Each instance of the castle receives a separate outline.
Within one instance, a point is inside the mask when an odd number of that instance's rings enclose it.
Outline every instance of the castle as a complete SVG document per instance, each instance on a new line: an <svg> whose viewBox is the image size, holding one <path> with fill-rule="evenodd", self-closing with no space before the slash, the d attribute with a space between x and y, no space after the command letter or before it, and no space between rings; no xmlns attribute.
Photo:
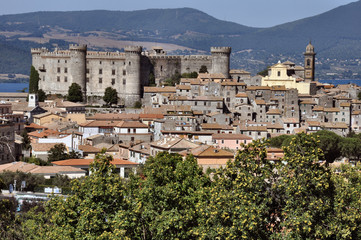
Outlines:
<svg viewBox="0 0 361 240"><path fill-rule="evenodd" d="M211 55L199 55L177 56L166 55L166 52L161 48L153 48L153 50L147 52L143 52L143 48L139 46L129 46L124 48L124 52L102 52L88 51L86 45L81 45L71 44L68 50L61 50L57 49L50 51L45 48L35 48L31 49L32 59L32 64L39 73L39 89L44 90L48 94L56 94L67 95L70 84L75 83L80 85L82 89L84 98L86 102L91 103L100 99L104 94L106 88L111 87L117 90L120 103L126 106L134 106L135 101L140 101L143 94L143 87L149 85L149 77L152 72L154 74L156 82L163 80L177 73L183 73L198 72L201 66L206 66L210 73L221 73L227 78L229 78L231 47L211 47Z"/></svg>

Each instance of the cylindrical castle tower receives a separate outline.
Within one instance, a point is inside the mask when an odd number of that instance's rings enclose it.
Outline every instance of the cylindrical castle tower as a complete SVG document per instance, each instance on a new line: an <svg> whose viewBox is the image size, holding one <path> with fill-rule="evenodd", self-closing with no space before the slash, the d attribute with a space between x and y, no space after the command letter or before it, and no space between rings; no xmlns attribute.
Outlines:
<svg viewBox="0 0 361 240"><path fill-rule="evenodd" d="M70 52L70 66L69 64L70 71L70 75L72 78L70 84L71 86L71 83L76 83L80 86L83 93L83 100L86 101L86 63L87 45L83 45L71 44L69 48Z"/></svg>
<svg viewBox="0 0 361 240"><path fill-rule="evenodd" d="M212 63L212 68L211 73L221 73L227 78L231 77L230 76L229 74L230 68L230 59L231 47L211 47Z"/></svg>
<svg viewBox="0 0 361 240"><path fill-rule="evenodd" d="M120 96L124 98L124 102L125 106L130 107L134 106L135 102L140 101L141 97L141 82L140 63L142 50L142 46L128 46L124 48L126 56L126 62L125 60L126 68L126 74L124 77L123 82L125 82L125 96Z"/></svg>

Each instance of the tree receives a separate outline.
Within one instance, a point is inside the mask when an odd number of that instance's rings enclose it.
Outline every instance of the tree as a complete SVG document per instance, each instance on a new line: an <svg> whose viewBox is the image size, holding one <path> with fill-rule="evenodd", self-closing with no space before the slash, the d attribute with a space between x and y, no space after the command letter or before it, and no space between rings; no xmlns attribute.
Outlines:
<svg viewBox="0 0 361 240"><path fill-rule="evenodd" d="M358 99L361 100L361 91L359 91L357 97L358 95Z"/></svg>
<svg viewBox="0 0 361 240"><path fill-rule="evenodd" d="M275 239L326 239L333 233L329 231L332 224L334 187L331 177L332 173L326 165L321 165L320 161L324 159L322 151L318 146L318 140L316 136L302 133L295 136L287 147L284 148L285 155L282 161L288 162L278 170L280 174L279 182L276 186L280 191L279 197L281 198L278 217L280 224L280 231L275 233Z"/></svg>
<svg viewBox="0 0 361 240"><path fill-rule="evenodd" d="M116 212L125 209L124 203L128 197L125 193L125 189L123 181L115 171L115 167L111 162L113 157L102 154L98 154L90 167L91 175L83 178L77 179L72 182L72 190L73 194L69 196L65 199L61 197L55 197L49 201L46 207L46 212L50 217L49 222L42 225L43 231L36 234L35 238L52 239L110 239L112 236L114 239L122 237L126 239L127 236L121 235L116 235L120 232L113 234L114 229L112 227L114 223L114 219Z"/></svg>
<svg viewBox="0 0 361 240"><path fill-rule="evenodd" d="M37 93L38 91L39 74L37 70L36 70L34 66L31 66L29 82L29 93Z"/></svg>
<svg viewBox="0 0 361 240"><path fill-rule="evenodd" d="M68 159L68 154L66 152L66 146L64 144L60 143L61 144L55 144L48 152L48 162L50 162L55 161Z"/></svg>
<svg viewBox="0 0 361 240"><path fill-rule="evenodd" d="M198 166L197 161L193 156L188 156L184 161L179 154L171 154L167 152L158 153L155 157L150 157L145 163L142 177L138 177L134 176L131 180L127 195L128 205L133 207L126 211L118 211L115 221L115 233L123 233L131 239L193 239L197 238L193 230L197 227L203 200L205 187L210 185L210 178L203 173L202 169Z"/></svg>
<svg viewBox="0 0 361 240"><path fill-rule="evenodd" d="M322 149L324 156L325 160L329 163L331 163L336 159L341 156L340 142L342 140L340 136L333 132L325 130L317 131L314 135L318 136L319 144L318 142L318 147Z"/></svg>
<svg viewBox="0 0 361 240"><path fill-rule="evenodd" d="M39 89L37 93L38 95L38 101L40 102L44 102L45 101L47 97L45 92L41 89Z"/></svg>
<svg viewBox="0 0 361 240"><path fill-rule="evenodd" d="M112 87L107 87L105 90L105 95L104 93L103 99L108 107L109 106L110 106L114 104L117 104L118 100L118 94L116 90L117 89L110 88Z"/></svg>
<svg viewBox="0 0 361 240"><path fill-rule="evenodd" d="M169 78L165 80L164 84L168 86L175 86L175 85L180 83L180 80L181 76L178 72L174 72L176 73Z"/></svg>
<svg viewBox="0 0 361 240"><path fill-rule="evenodd" d="M152 71L149 75L149 86L156 86L154 73Z"/></svg>
<svg viewBox="0 0 361 240"><path fill-rule="evenodd" d="M134 104L134 108L141 108L142 107L142 103L140 101L136 101Z"/></svg>
<svg viewBox="0 0 361 240"><path fill-rule="evenodd" d="M193 72L189 73L184 73L182 74L182 78L197 78L198 77L198 73L196 72Z"/></svg>
<svg viewBox="0 0 361 240"><path fill-rule="evenodd" d="M355 160L359 161L361 156L361 140L359 137L356 137L352 138L344 138L341 140L339 145L342 156L349 158L351 160Z"/></svg>
<svg viewBox="0 0 361 240"><path fill-rule="evenodd" d="M268 70L270 67L271 66L267 66L267 68L257 73L257 75L263 76L264 77L268 75Z"/></svg>
<svg viewBox="0 0 361 240"><path fill-rule="evenodd" d="M208 70L206 66L204 65L202 65L199 70L199 73L208 73Z"/></svg>
<svg viewBox="0 0 361 240"><path fill-rule="evenodd" d="M83 100L83 95L81 87L76 83L72 83L70 87L69 88L68 93L67 100L73 102L82 102Z"/></svg>
<svg viewBox="0 0 361 240"><path fill-rule="evenodd" d="M228 162L225 168L218 169L214 176L213 186L209 189L210 193L209 200L206 201L199 210L203 214L200 220L202 223L197 231L201 239L269 239L272 232L276 230L277 212L274 207L275 203L276 189L272 186L277 179L276 172L272 171L275 166L267 159L266 144L260 141L256 141L242 148L245 148L238 153L234 160Z"/></svg>
<svg viewBox="0 0 361 240"><path fill-rule="evenodd" d="M287 146L293 137L290 135L283 134L285 135L282 135L275 137L270 138L269 141L270 146L278 148L280 148L284 146Z"/></svg>
<svg viewBox="0 0 361 240"><path fill-rule="evenodd" d="M16 180L16 190L20 192L22 180L26 182L26 187L22 190L27 191L34 191L35 188L39 185L44 184L45 180L43 176L34 174L21 172L17 171L18 172L3 171L5 172L0 173L0 178L2 179L6 186L8 188L10 184L14 184L14 180Z"/></svg>
<svg viewBox="0 0 361 240"><path fill-rule="evenodd" d="M29 150L31 149L31 141L29 136L28 135L27 130L23 130L22 134L21 132L22 142L22 147L23 149L28 151Z"/></svg>

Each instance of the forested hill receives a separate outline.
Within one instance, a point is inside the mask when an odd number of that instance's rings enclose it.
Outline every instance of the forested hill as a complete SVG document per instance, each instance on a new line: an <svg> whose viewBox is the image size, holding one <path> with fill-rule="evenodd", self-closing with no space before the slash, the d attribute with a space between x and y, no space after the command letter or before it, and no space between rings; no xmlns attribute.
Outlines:
<svg viewBox="0 0 361 240"><path fill-rule="evenodd" d="M195 53L199 50L208 51L210 46L231 46L233 51L232 60L232 67L243 68L249 71L258 70L268 64L279 60L279 56L288 56L297 63L300 61L305 47L310 39L315 46L319 58L335 58L345 60L361 57L361 0L332 10L322 14L269 28L255 28L220 20L192 8L168 9L154 9L135 11L107 11L103 10L89 11L59 12L38 12L0 16L0 73L28 73L31 62L30 53L30 47L45 46L49 48L57 47L66 48L70 42L86 43L91 49L102 50L119 50L131 41L136 41L144 46L151 46L145 42L163 45L169 51L180 49Z"/></svg>

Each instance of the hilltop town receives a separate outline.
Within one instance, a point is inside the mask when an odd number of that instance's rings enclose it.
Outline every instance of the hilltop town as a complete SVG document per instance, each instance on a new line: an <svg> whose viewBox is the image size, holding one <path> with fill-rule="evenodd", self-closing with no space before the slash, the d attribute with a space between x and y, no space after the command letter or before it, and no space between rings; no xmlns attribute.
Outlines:
<svg viewBox="0 0 361 240"><path fill-rule="evenodd" d="M0 163L12 162L31 156L48 162L49 154L55 145L61 145L64 153L76 153L83 161L72 159L52 162L56 166L67 166L81 169L84 176L92 158L103 149L120 162L117 166L122 176L140 164L144 164L149 156L155 156L160 150L185 155L192 153L198 160L200 166L215 168L224 166L228 160L233 158L237 151L254 140L273 138L282 135L291 135L302 132L311 133L321 130L329 130L343 137L351 133L359 133L361 128L361 100L358 99L360 87L352 84L334 86L315 81L315 53L313 45L309 43L304 53L305 65L300 67L289 61L275 63L264 76L252 76L249 72L239 69L229 69L229 60L230 48L211 48L212 56L169 56L160 48L154 48L152 53L141 53L141 47L128 47L125 53L86 52L86 46L71 46L70 50L50 52L45 49L32 49L33 63L39 74L39 88L49 94L47 100L39 102L35 93L30 93L28 103L26 93L1 94L0 113L2 117L1 132L7 144L0 156ZM80 83L85 102L72 102L55 96L66 95L67 90L72 83ZM103 105L102 96L106 87L113 87L117 90L118 102L111 107ZM173 86L165 85L166 79L179 72L181 74L195 72L193 78L183 77ZM276 160L282 156L282 149L269 149L270 159ZM22 134L25 129L31 140L27 149L22 149ZM149 86L149 80L141 77L154 74L153 86ZM141 108L133 108L134 103L139 101ZM199 72L202 66L210 71Z"/></svg>

